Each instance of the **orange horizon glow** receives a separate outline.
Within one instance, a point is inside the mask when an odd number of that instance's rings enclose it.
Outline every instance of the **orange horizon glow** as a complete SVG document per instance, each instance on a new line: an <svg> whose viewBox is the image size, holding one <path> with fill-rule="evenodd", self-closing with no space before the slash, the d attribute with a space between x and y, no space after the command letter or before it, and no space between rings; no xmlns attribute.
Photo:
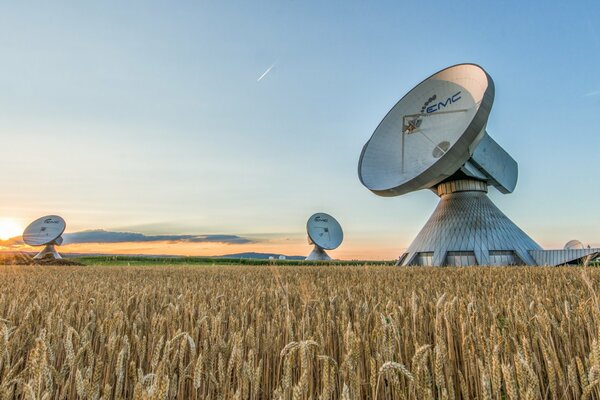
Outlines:
<svg viewBox="0 0 600 400"><path fill-rule="evenodd" d="M242 244L237 244L214 242L158 241L138 242L100 243L80 243L62 245L56 249L61 253L98 254L163 256L186 256L215 257L231 254L251 252L262 253L282 254L288 256L307 256L313 248L303 239L281 238ZM401 241L381 241L370 239L346 239L338 249L326 251L333 259L346 260L395 260L406 250ZM0 252L35 252L40 251L41 247L32 247L24 244L19 240L21 236L19 234L10 237L11 243L1 243L7 239L0 239ZM546 248L562 248L552 243L541 243ZM405 238L405 245L409 243Z"/></svg>
<svg viewBox="0 0 600 400"><path fill-rule="evenodd" d="M158 241L154 242L91 243L68 244L56 248L61 253L133 255L201 256L207 257L249 252L281 254L289 256L303 256L309 254L313 247L307 244L305 240L292 240L282 239L256 243L240 244L210 243L212 242L198 243ZM403 249L380 246L367 246L354 243L344 243L337 249L327 252L333 259L354 260L389 260L398 258ZM21 251L36 252L38 248L25 245L0 246L0 251Z"/></svg>

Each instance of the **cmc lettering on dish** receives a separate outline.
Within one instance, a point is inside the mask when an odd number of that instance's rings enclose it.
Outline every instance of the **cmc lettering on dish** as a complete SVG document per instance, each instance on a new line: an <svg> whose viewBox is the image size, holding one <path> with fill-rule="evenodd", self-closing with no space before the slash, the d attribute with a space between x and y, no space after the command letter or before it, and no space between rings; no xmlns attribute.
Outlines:
<svg viewBox="0 0 600 400"><path fill-rule="evenodd" d="M435 94L426 101L423 105L421 109L421 114L432 113L437 111L448 106L449 105L454 103L458 101L462 98L461 93L463 91L459 91L453 95L449 97L443 102L439 102L432 104L437 98Z"/></svg>

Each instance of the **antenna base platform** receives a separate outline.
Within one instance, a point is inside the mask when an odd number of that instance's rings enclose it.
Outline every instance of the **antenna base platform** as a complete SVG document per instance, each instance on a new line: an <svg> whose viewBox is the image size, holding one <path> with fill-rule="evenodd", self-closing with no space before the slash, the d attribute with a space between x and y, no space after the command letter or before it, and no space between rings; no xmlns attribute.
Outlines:
<svg viewBox="0 0 600 400"><path fill-rule="evenodd" d="M47 259L62 259L62 256L56 251L54 242L50 244L47 244L37 255L33 257L34 260Z"/></svg>
<svg viewBox="0 0 600 400"><path fill-rule="evenodd" d="M331 257L326 253L324 249L316 245L315 245L313 249L310 254L306 257L305 261L327 261L331 260Z"/></svg>
<svg viewBox="0 0 600 400"><path fill-rule="evenodd" d="M464 180L444 183L438 186L440 201L430 218L407 250L398 261L398 265L449 266L494 265L538 265L530 251L542 250L540 246L498 209L488 197L486 193L485 183L477 181Z"/></svg>

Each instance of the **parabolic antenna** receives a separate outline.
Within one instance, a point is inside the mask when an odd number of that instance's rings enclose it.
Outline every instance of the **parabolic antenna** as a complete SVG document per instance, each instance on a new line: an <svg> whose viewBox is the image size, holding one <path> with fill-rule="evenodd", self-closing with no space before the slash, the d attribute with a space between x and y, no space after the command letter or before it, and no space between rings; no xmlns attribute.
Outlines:
<svg viewBox="0 0 600 400"><path fill-rule="evenodd" d="M516 185L519 170L516 161L487 134L486 127L494 99L494 83L485 70L475 64L460 64L445 69L429 77L407 93L386 115L362 150L358 166L359 180L366 187L379 196L396 196L423 189L431 189L441 198L440 203L425 226L399 261L402 265L476 265L536 264L529 251L542 249L496 207L486 195L489 184L503 193L511 193Z"/></svg>
<svg viewBox="0 0 600 400"><path fill-rule="evenodd" d="M577 240L571 240L564 245L564 250L570 250L581 249L585 249L585 247L581 241Z"/></svg>
<svg viewBox="0 0 600 400"><path fill-rule="evenodd" d="M307 231L309 242L309 244L314 244L314 247L311 253L307 256L306 260L332 260L324 250L332 250L338 247L343 242L343 232L341 227L337 220L331 216L325 213L316 213L309 218L307 222Z"/></svg>
<svg viewBox="0 0 600 400"><path fill-rule="evenodd" d="M380 196L398 196L416 190L432 188L459 171L469 177L486 181L495 186L503 193L511 193L516 186L518 166L515 161L487 135L485 129L494 99L494 85L492 79L481 67L471 64L461 64L443 70L426 79L409 92L388 112L364 147L359 162L359 177L364 186Z"/></svg>
<svg viewBox="0 0 600 400"><path fill-rule="evenodd" d="M48 215L40 218L34 221L24 230L23 237L24 242L31 246L45 246L43 250L34 257L34 259L48 258L60 259L62 258L58 252L56 251L54 246L62 244L63 240L62 235L66 227L66 223L62 217L54 215Z"/></svg>

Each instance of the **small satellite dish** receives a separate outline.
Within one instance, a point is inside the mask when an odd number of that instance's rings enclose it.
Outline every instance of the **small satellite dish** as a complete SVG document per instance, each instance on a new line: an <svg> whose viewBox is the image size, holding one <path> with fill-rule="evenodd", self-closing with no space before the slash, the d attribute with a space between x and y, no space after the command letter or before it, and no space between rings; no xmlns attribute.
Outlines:
<svg viewBox="0 0 600 400"><path fill-rule="evenodd" d="M54 215L48 215L40 218L34 221L24 230L23 237L23 241L30 246L46 246L33 258L36 259L48 258L60 259L62 258L59 253L55 250L55 245L61 245L63 241L62 235L66 227L66 223L62 217Z"/></svg>
<svg viewBox="0 0 600 400"><path fill-rule="evenodd" d="M585 249L585 247L583 243L581 241L577 240L571 240L564 245L564 250L574 250Z"/></svg>
<svg viewBox="0 0 600 400"><path fill-rule="evenodd" d="M331 260L331 258L324 250L332 250L338 247L343 242L343 232L341 227L337 220L331 216L325 213L316 213L309 218L307 224L307 231L309 244L314 244L314 248L311 253L307 256L306 260Z"/></svg>

